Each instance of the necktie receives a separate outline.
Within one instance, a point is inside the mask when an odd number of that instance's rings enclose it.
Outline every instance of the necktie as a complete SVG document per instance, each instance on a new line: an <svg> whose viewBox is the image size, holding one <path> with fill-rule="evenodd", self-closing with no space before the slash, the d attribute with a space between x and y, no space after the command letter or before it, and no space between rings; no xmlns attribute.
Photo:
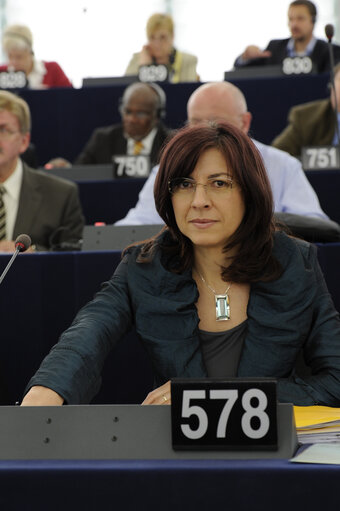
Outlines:
<svg viewBox="0 0 340 511"><path fill-rule="evenodd" d="M0 240L4 240L6 237L6 214L5 205L3 199L3 195L5 191L4 187L0 186Z"/></svg>
<svg viewBox="0 0 340 511"><path fill-rule="evenodd" d="M134 146L134 155L139 155L141 152L143 148L144 147L142 142L140 141L135 141Z"/></svg>

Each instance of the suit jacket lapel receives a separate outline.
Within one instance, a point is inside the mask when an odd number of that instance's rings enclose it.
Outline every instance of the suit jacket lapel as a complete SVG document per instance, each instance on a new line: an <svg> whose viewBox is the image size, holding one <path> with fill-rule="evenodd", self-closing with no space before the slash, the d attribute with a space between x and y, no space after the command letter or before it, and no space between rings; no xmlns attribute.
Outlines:
<svg viewBox="0 0 340 511"><path fill-rule="evenodd" d="M120 126L117 131L112 131L111 136L111 147L110 149L111 153L110 158L115 155L122 155L127 153L127 140L124 135L123 127L121 126Z"/></svg>
<svg viewBox="0 0 340 511"><path fill-rule="evenodd" d="M18 210L13 235L14 240L19 234L29 232L31 231L31 227L37 217L39 208L41 201L41 194L39 190L39 186L34 178L34 174L35 170L30 170L23 162L23 177L20 194Z"/></svg>

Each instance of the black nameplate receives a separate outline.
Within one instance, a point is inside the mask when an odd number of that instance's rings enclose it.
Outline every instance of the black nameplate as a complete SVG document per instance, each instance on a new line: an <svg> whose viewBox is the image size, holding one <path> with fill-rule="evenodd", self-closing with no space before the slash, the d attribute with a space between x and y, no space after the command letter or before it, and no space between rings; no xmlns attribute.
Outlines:
<svg viewBox="0 0 340 511"><path fill-rule="evenodd" d="M313 63L310 57L305 56L303 57L288 57L283 60L282 65L282 70L284 74L288 75L309 74L315 71Z"/></svg>
<svg viewBox="0 0 340 511"><path fill-rule="evenodd" d="M307 146L302 148L301 156L303 168L307 170L340 169L340 151L339 147L333 146L315 146L307 147Z"/></svg>
<svg viewBox="0 0 340 511"><path fill-rule="evenodd" d="M257 378L245 379L232 378L228 379L218 378L214 379L171 379L172 421L172 445L175 450L274 450L278 450L277 419L276 380L270 379Z"/></svg>
<svg viewBox="0 0 340 511"><path fill-rule="evenodd" d="M27 81L26 74L22 71L2 71L0 74L0 89L21 89L27 87Z"/></svg>
<svg viewBox="0 0 340 511"><path fill-rule="evenodd" d="M147 177L150 173L150 157L146 155L137 155L133 156L121 155L113 156L114 176L116 178L142 178Z"/></svg>
<svg viewBox="0 0 340 511"><path fill-rule="evenodd" d="M145 82L163 82L168 81L168 70L166 66L162 64L156 65L158 64L152 64L150 65L143 65L139 67L138 76L140 81Z"/></svg>

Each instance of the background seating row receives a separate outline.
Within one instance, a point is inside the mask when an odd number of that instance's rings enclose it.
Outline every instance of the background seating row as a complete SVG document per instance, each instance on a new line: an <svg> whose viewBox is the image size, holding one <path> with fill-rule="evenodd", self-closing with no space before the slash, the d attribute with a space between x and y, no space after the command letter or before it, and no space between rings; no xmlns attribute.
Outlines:
<svg viewBox="0 0 340 511"><path fill-rule="evenodd" d="M22 90L21 95L29 104L32 115L32 141L36 146L40 165L44 164L53 157L62 156L72 161L80 152L95 128L119 122L118 102L124 91L126 85L118 84L113 86L91 87L79 89ZM329 78L328 74L322 75L306 75L231 79L243 92L247 100L249 110L253 115L250 135L265 143L269 143L286 126L288 110L292 105L326 97L330 94L327 85ZM167 112L164 121L171 128L181 127L186 120L186 106L189 96L200 84L199 82L175 84L165 83L163 87L167 97Z"/></svg>

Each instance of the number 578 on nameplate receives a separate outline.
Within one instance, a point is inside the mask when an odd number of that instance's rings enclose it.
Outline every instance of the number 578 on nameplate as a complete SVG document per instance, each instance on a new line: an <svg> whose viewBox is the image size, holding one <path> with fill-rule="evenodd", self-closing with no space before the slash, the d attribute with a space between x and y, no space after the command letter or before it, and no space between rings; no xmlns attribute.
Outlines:
<svg viewBox="0 0 340 511"><path fill-rule="evenodd" d="M172 417L172 442L174 450L278 450L277 421L276 380L267 378L253 378L241 379L237 378L223 379L218 378L210 379L184 379L176 378L171 381Z"/></svg>

